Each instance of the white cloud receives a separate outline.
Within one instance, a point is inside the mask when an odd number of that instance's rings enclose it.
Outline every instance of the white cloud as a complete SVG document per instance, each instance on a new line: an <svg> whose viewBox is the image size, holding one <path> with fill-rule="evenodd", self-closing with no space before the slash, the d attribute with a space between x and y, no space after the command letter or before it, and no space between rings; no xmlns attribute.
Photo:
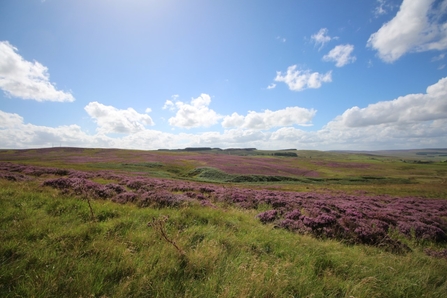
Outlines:
<svg viewBox="0 0 447 298"><path fill-rule="evenodd" d="M340 126L337 121L331 122L318 132L318 137L322 138L320 142L320 147L323 141L333 148L346 149L367 150L390 149L406 149L443 147L447 146L447 141L445 137L447 133L447 119L439 119L441 120L416 122L407 124L393 123L385 123L372 126L362 127L352 127Z"/></svg>
<svg viewBox="0 0 447 298"><path fill-rule="evenodd" d="M99 135L92 136L84 133L78 125L72 125L56 127L37 126L30 124L24 124L23 118L19 115L0 111L0 142L2 148L33 148L57 146L90 147L113 147L113 139Z"/></svg>
<svg viewBox="0 0 447 298"><path fill-rule="evenodd" d="M378 17L387 13L393 8L393 6L385 0L377 0L378 3L375 9L374 8L374 13L375 17Z"/></svg>
<svg viewBox="0 0 447 298"><path fill-rule="evenodd" d="M173 101L169 100L166 100L166 101L162 108L163 109L175 110L175 106Z"/></svg>
<svg viewBox="0 0 447 298"><path fill-rule="evenodd" d="M182 134L176 135L159 131L146 129L135 133L124 136L123 138L115 139L114 140L115 147L123 148L151 150L156 149L175 149L180 148L189 147L189 144L184 146L183 143L190 140L192 136L186 136Z"/></svg>
<svg viewBox="0 0 447 298"><path fill-rule="evenodd" d="M176 115L168 120L170 125L178 127L186 128L201 127L208 127L214 125L223 117L208 107L211 102L211 97L207 94L201 94L199 97L191 100L190 104L179 101L174 102L167 100L163 108L167 108L177 110Z"/></svg>
<svg viewBox="0 0 447 298"><path fill-rule="evenodd" d="M332 82L331 71L324 74L321 74L317 72L312 72L309 70L297 70L297 66L293 65L288 68L286 73L277 72L277 76L275 77L274 81L279 82L283 82L287 84L290 90L295 91L301 91L305 89L312 88L320 88L323 82Z"/></svg>
<svg viewBox="0 0 447 298"><path fill-rule="evenodd" d="M421 52L431 50L442 50L447 49L447 23L439 23L447 9L447 3L446 1L434 6L435 0L404 0L398 12L394 18L384 25L376 32L370 36L367 45L378 51L379 57L384 61L390 63L395 61L408 52Z"/></svg>
<svg viewBox="0 0 447 298"><path fill-rule="evenodd" d="M377 0L377 2L379 2L378 6L376 7L374 12L376 16L378 16L386 13L386 11L384 7L384 2L386 1L382 0Z"/></svg>
<svg viewBox="0 0 447 298"><path fill-rule="evenodd" d="M68 92L57 90L54 84L49 81L48 68L36 61L30 62L23 59L17 52L17 48L13 47L8 41L0 41L0 88L9 96L25 99L30 99L40 101L72 102L76 99Z"/></svg>
<svg viewBox="0 0 447 298"><path fill-rule="evenodd" d="M222 133L216 132L207 132L196 136L192 144L194 146L207 146L227 148L230 147L255 147L260 148L265 147L265 145L269 140L270 133L258 130L244 129L229 129L231 130L226 130Z"/></svg>
<svg viewBox="0 0 447 298"><path fill-rule="evenodd" d="M90 102L84 109L94 120L98 125L97 131L104 134L111 133L133 133L144 130L146 125L154 125L154 123L149 115L145 114L141 114L130 108L124 110L120 110L112 106L107 106L97 102Z"/></svg>
<svg viewBox="0 0 447 298"><path fill-rule="evenodd" d="M284 43L286 42L286 38L279 36L277 36L276 39Z"/></svg>
<svg viewBox="0 0 447 298"><path fill-rule="evenodd" d="M132 110L132 115L123 113L130 110L121 110L90 102L91 114L98 126L97 134L88 134L76 125L53 127L38 126L25 123L21 115L0 111L0 148L31 148L57 146L142 149L146 150L164 148L172 149L199 146L219 147L223 148L234 147L255 147L261 149L273 149L288 148L330 150L374 150L385 149L436 148L447 147L447 76L427 88L425 93L405 95L390 101L377 102L364 108L355 107L348 109L320 129L313 131L304 131L291 125L308 125L315 115L315 111L296 107L292 107L276 111L250 112L246 115L233 114L223 118L222 125L226 130L222 132L212 131L197 134L189 133L174 134L145 128L140 120L142 126L126 128L130 133L120 137L104 135L104 132L117 132L118 128L126 125L118 121L112 123L106 120L111 119L110 111L115 112L115 118L120 118L125 114L127 118L138 119L139 114ZM210 101L209 97L203 95L197 99L192 101L190 105L197 107L208 107ZM143 117L147 123L149 118Z"/></svg>
<svg viewBox="0 0 447 298"><path fill-rule="evenodd" d="M347 64L352 63L356 60L356 56L350 56L354 49L354 46L349 44L345 44L347 45L339 45L332 49L327 55L323 56L323 60L326 61L332 61L336 62L336 67L341 67Z"/></svg>
<svg viewBox="0 0 447 298"><path fill-rule="evenodd" d="M245 121L245 116L239 114L235 112L231 115L227 116L225 116L222 122L222 125L224 128L237 127L243 126Z"/></svg>
<svg viewBox="0 0 447 298"><path fill-rule="evenodd" d="M199 134L175 134L147 129L121 137L110 137L103 134L97 134L91 135L83 132L78 125L63 126L54 128L21 123L20 125L14 124L7 128L0 127L0 140L1 148L32 148L58 146L68 146L92 148L119 148L153 150L161 148L172 149L199 146L204 146L225 148L234 147L255 147L261 149L295 148L302 149L333 150L373 150L386 149L435 148L447 147L447 118L431 121L424 121L407 124L393 123L384 123L376 125L357 127L348 127L337 121L332 121L318 131L305 131L292 127L282 127L273 132L240 128L227 130L223 132L211 131Z"/></svg>
<svg viewBox="0 0 447 298"><path fill-rule="evenodd" d="M7 113L0 110L0 129L3 128L8 128L12 127L19 126L22 124L23 124L23 117L19 116L21 115L15 114Z"/></svg>
<svg viewBox="0 0 447 298"><path fill-rule="evenodd" d="M447 118L447 77L441 79L436 83L428 87L425 94L411 94L403 96L391 101L384 101L369 105L365 108L354 107L347 110L336 120L348 127L358 127L383 124L388 123L397 123L406 124L414 122L426 121L430 121Z"/></svg>
<svg viewBox="0 0 447 298"><path fill-rule="evenodd" d="M245 117L236 113L225 117L222 122L222 126L225 128L236 127L257 130L267 130L276 127L297 125L308 126L317 112L313 109L307 109L299 107L288 107L284 109L275 111L266 110L261 113L250 111Z"/></svg>
<svg viewBox="0 0 447 298"><path fill-rule="evenodd" d="M327 43L333 39L338 39L338 37L333 37L333 38L328 35L328 29L326 28L322 28L315 34L311 36L311 40L313 40L314 41L316 46L320 45L319 50L321 50L324 46Z"/></svg>
<svg viewBox="0 0 447 298"><path fill-rule="evenodd" d="M439 61L444 59L445 55L444 53L441 54L432 58L431 60L432 62Z"/></svg>
<svg viewBox="0 0 447 298"><path fill-rule="evenodd" d="M172 100L166 100L165 104L163 105L162 109L167 109L171 111L175 111L175 106L174 101L178 101L177 100L179 96L179 95L176 94L171 96Z"/></svg>
<svg viewBox="0 0 447 298"><path fill-rule="evenodd" d="M270 84L268 87L267 85L267 89L271 90L269 89L273 89L277 86L275 85L277 84L274 83Z"/></svg>

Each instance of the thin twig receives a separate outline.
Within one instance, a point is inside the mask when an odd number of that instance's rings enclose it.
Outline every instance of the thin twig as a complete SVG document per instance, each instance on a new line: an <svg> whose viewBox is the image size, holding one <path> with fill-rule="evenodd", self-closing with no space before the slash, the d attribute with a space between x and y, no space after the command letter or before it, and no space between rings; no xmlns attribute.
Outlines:
<svg viewBox="0 0 447 298"><path fill-rule="evenodd" d="M160 233L164 240L173 245L180 254L181 256L185 256L185 252L176 244L174 240L170 239L166 233L165 228L165 224L169 217L165 216L160 217L162 218L156 218L154 217L152 221L147 224L149 226L155 227L158 232Z"/></svg>
<svg viewBox="0 0 447 298"><path fill-rule="evenodd" d="M95 218L92 206L91 205L89 197L88 196L84 199L86 199L90 210L91 218L94 222L95 220Z"/></svg>

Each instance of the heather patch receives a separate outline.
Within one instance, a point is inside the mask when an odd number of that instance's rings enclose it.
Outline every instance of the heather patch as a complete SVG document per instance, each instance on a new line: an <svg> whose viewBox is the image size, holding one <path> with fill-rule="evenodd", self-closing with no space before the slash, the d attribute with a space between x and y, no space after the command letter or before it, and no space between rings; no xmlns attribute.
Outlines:
<svg viewBox="0 0 447 298"><path fill-rule="evenodd" d="M11 181L24 181L28 180L27 176L26 176L22 174L11 172L0 171L0 179L3 179Z"/></svg>
<svg viewBox="0 0 447 298"><path fill-rule="evenodd" d="M138 177L134 178L122 178L118 186L112 184L104 185L96 184L88 180L73 178L61 178L45 181L43 185L71 191L76 194L84 193L89 194L102 198L110 198L113 202L124 203L135 203L141 207L155 206L160 207L177 207L190 200L208 201L202 205L221 203L231 204L246 209L257 209L259 205L269 206L273 208L258 215L259 220L264 223L273 223L275 226L299 233L310 234L317 237L334 238L353 243L361 243L373 245L383 245L390 241L389 237L390 231L396 231L409 238L439 242L447 241L447 201L430 199L414 198L401 198L385 196L376 196L336 194L303 193L239 188L235 187L223 187L211 185L204 186L198 183ZM125 193L123 186L133 190Z"/></svg>
<svg viewBox="0 0 447 298"><path fill-rule="evenodd" d="M0 163L0 171L15 172L19 172L25 175L35 176L50 175L64 176L70 174L70 170L48 167L43 167L24 165L8 163Z"/></svg>
<svg viewBox="0 0 447 298"><path fill-rule="evenodd" d="M152 170L176 169L167 164L152 165L159 160L145 156L146 152L90 149L58 150L46 150L42 160L55 160L46 167L0 163L0 231L0 296L85 297L157 297L234 297L443 297L445 292L447 211L446 200L426 198L446 198L445 192L432 192L438 177L426 175L430 169L437 175L445 175L440 165L414 165L424 178L411 184L400 183L398 179L409 178L403 172L396 175L386 170L382 171L392 178L382 177L380 172L342 171L325 171L325 176L316 178L287 176L298 180L259 183L229 182L199 182L197 176L187 177L182 175L200 166L188 161L178 161L181 180L165 179L152 174ZM58 159L61 152L74 158L86 155L99 158L117 158L111 166L104 163L100 171L88 164L62 164ZM278 175L231 174L212 168L230 177L274 177ZM41 150L29 150L27 154L26 162ZM4 153L3 159L15 160L16 154ZM293 163L307 157L283 157ZM414 196L404 190L418 189ZM383 195L393 188L395 195ZM190 156L179 152L175 158Z"/></svg>
<svg viewBox="0 0 447 298"><path fill-rule="evenodd" d="M428 255L437 258L442 258L447 259L447 249L437 250L429 248L427 248L423 251Z"/></svg>
<svg viewBox="0 0 447 298"><path fill-rule="evenodd" d="M58 189L63 193L86 197L106 199L122 204L133 203L141 207L178 207L195 200L204 206L219 206L219 204L228 204L245 209L256 209L260 206L271 206L269 210L258 215L259 220L264 223L271 223L276 227L321 238L335 238L351 243L362 243L372 245L394 246L389 236L392 231L409 238L422 241L445 242L447 238L447 201L441 200L410 197L404 198L383 195L379 196L368 196L361 192L355 195L348 195L342 192L321 193L307 192L289 192L285 191L221 186L212 184L137 176L130 176L101 171L96 173L40 167L16 165L4 162L0 167L1 173L11 173L22 180L29 176L40 177L47 175L55 175L61 177L43 180L42 185ZM116 181L116 183L100 184L90 179L97 178ZM212 175L227 175L212 169Z"/></svg>
<svg viewBox="0 0 447 298"><path fill-rule="evenodd" d="M201 200L202 206L195 204L179 207L137 208L137 200L130 204L119 205L106 200L90 200L93 219L86 202L69 195L55 196L52 190L39 188L37 183L24 184L1 180L0 237L0 297L155 297L159 296L172 297L379 297L442 297L445 292L445 275L447 264L444 258L444 246L433 244L419 246L411 243L413 250L406 255L391 254L372 246L356 245L344 245L338 241L320 241L307 236L295 235L282 229L273 229L273 224L261 225L254 212L223 205L213 199L217 189L210 185L198 184L194 191L207 198ZM274 222L282 217L298 225L300 216L313 217L313 212L297 209L284 213L270 208L268 222ZM138 190L127 191L115 196L125 200L139 199ZM325 225L334 221L330 217L320 217L319 224ZM396 244L385 237L378 246ZM160 190L159 194L164 194L163 200L177 198ZM245 193L241 190L236 198L242 201ZM37 181L51 179L36 177Z"/></svg>
<svg viewBox="0 0 447 298"><path fill-rule="evenodd" d="M61 190L65 194L71 194L83 196L87 197L91 196L95 198L99 198L106 199L111 197L124 191L124 189L118 185L112 184L103 185L86 179L80 178L60 178L56 179L50 179L43 182L41 186L49 186Z"/></svg>

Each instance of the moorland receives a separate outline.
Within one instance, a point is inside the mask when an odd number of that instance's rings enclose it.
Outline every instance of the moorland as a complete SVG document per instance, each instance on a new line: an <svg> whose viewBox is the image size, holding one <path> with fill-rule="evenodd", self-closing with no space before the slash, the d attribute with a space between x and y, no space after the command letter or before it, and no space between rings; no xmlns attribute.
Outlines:
<svg viewBox="0 0 447 298"><path fill-rule="evenodd" d="M180 150L139 150L64 148L46 148L19 150L0 150L0 297L444 297L447 289L447 149L431 149L384 151L309 151L292 149L271 151L252 148L187 148Z"/></svg>

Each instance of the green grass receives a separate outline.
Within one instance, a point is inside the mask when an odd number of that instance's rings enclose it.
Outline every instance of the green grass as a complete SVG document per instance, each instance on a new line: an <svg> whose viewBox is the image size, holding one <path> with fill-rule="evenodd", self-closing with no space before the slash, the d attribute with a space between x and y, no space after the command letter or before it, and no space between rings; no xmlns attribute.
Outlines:
<svg viewBox="0 0 447 298"><path fill-rule="evenodd" d="M373 247L358 245L349 246L333 240L324 240L296 234L261 224L256 218L257 211L242 210L227 206L208 208L192 203L173 209L138 208L132 204L120 205L107 201L91 201L95 216L92 220L87 202L73 197L61 195L53 189L40 187L36 182L16 183L0 180L0 297L443 297L447 291L447 261L426 256L422 251L428 244L406 242L412 249L410 253L398 255ZM171 244L163 239L158 231L146 223L169 216L164 228L166 235L184 251L184 256Z"/></svg>
<svg viewBox="0 0 447 298"><path fill-rule="evenodd" d="M327 186L335 184L350 185L364 185L373 184L377 185L394 184L408 184L415 183L411 180L406 178L396 178L372 176L345 177L341 178L321 178L299 177L282 176L260 175L244 175L228 174L215 168L209 167L201 167L188 172L185 176L194 180L208 182L229 183L283 183L306 184L312 184L325 185Z"/></svg>
<svg viewBox="0 0 447 298"><path fill-rule="evenodd" d="M91 201L95 219L92 219L87 201L60 194L53 189L40 187L39 181L21 182L0 181L0 297L444 297L447 290L447 260L426 256L424 248L447 249L446 244L434 244L401 239L412 251L398 256L377 247L359 245L347 245L333 240L317 239L261 224L256 217L257 213L268 210L270 206L259 206L258 210L241 210L228 205L218 205L216 209L189 203L179 208L139 208L133 205L120 205L107 201ZM123 150L78 149L62 148L43 155L37 150L0 150L0 160L27 164L92 171L105 170L126 174L210 182L241 187L266 188L301 191L383 194L447 199L447 162L415 163L410 158L434 160L415 151L406 153L404 162L397 156L386 156L337 152L297 151L298 158L286 157L291 166L316 171L321 174L317 178L245 175L231 175L205 165L199 169L187 160L189 152L154 152ZM163 227L168 238L181 248L183 255L153 227L147 227L148 222L160 220L164 215L169 217ZM180 163L172 164L157 161L156 154L181 154L186 159ZM247 158L272 158L273 151L235 151L230 154L251 155ZM342 168L325 166L325 162L369 164L368 168ZM65 162L82 156L96 158L88 163ZM105 184L115 182L95 177L94 181Z"/></svg>
<svg viewBox="0 0 447 298"><path fill-rule="evenodd" d="M414 160L421 160L429 155L418 155L417 153L431 151L427 150L389 151L364 153L330 152L302 150L289 152L297 153L298 157L274 157L273 154L284 151L273 151L255 150L251 151L237 150L224 151L220 150L213 150L203 153L178 151L150 151L103 149L66 148L50 148L44 155L38 150L0 150L0 161L6 161L31 165L46 166L87 171L107 170L128 175L142 175L160 178L177 179L216 183L235 183L249 187L273 187L278 189L297 191L342 191L350 193L358 191L363 191L374 195L381 194L404 196L416 196L447 199L447 162L432 162L428 164L413 163ZM239 175L225 173L206 164L200 164L189 159L194 154L226 154L247 156L246 159L266 159L282 161L287 159L287 165L294 168L317 172L320 176L313 178L298 176ZM175 162L167 161L169 156L182 157ZM332 162L341 165L346 163L347 167L330 166ZM440 152L443 150L437 149L432 151ZM78 162L84 158L87 162ZM431 157L427 160L433 161Z"/></svg>

